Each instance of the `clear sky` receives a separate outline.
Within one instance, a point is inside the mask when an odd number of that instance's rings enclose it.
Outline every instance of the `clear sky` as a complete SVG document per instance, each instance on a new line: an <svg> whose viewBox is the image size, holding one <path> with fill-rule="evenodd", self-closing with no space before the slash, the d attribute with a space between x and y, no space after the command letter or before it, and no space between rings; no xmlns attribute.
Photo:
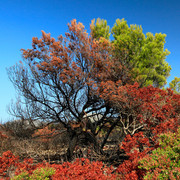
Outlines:
<svg viewBox="0 0 180 180"><path fill-rule="evenodd" d="M157 33L161 32L167 34L165 47L172 53L167 58L167 62L172 66L171 75L168 79L169 83L175 76L180 77L180 0L65 0L0 0L0 85L0 122L4 122L13 118L7 113L7 105L11 103L11 99L15 99L16 95L14 88L7 76L6 68L12 66L21 60L21 55L20 48L31 48L31 40L33 36L41 37L41 29L55 37L65 33L67 29L67 23L74 19L84 24L86 29L89 31L89 26L92 19L100 17L107 20L108 24L112 27L116 19L118 18L127 20L128 24L135 24L142 25L144 34L148 32Z"/></svg>

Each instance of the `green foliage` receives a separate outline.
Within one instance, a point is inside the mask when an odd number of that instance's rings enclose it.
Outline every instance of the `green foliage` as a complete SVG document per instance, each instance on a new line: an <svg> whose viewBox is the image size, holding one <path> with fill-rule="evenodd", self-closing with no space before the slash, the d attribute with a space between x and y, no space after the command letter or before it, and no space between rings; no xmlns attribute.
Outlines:
<svg viewBox="0 0 180 180"><path fill-rule="evenodd" d="M170 133L160 135L159 138L160 138L159 143L160 147L154 150L151 155L148 155L139 162L140 164L139 168L141 169L145 169L147 172L145 177L143 178L146 179L179 179L180 177L180 126L177 133L173 133L169 132Z"/></svg>
<svg viewBox="0 0 180 180"><path fill-rule="evenodd" d="M136 25L132 25L128 26L127 21L118 19L117 18L116 22L112 28L111 32L113 39L111 42L112 46L114 47L113 54L116 58L124 66L128 69L130 74L133 81L137 81L141 87L144 86L152 85L156 87L162 87L166 84L166 80L169 75L171 68L165 60L167 55L171 52L164 48L166 34L156 33L154 36L152 33L148 33L144 34L141 26ZM95 20L92 21L91 29L91 33L95 39L99 39L100 37L104 37L108 39L107 36L107 24L105 20L96 19L98 20L94 25Z"/></svg>
<svg viewBox="0 0 180 180"><path fill-rule="evenodd" d="M169 83L169 87L176 93L180 93L180 78L176 77Z"/></svg>
<svg viewBox="0 0 180 180"><path fill-rule="evenodd" d="M99 17L95 22L95 19L93 19L90 26L91 28L91 36L92 34L93 38L98 39L101 37L104 37L105 39L109 39L110 35L109 25L108 27L107 25L107 21L102 19L102 21Z"/></svg>
<svg viewBox="0 0 180 180"><path fill-rule="evenodd" d="M20 174L14 177L12 180L49 180L52 175L56 173L55 172L54 168L44 167L46 168L39 168L35 170L34 171L32 175L31 175L27 172L23 172Z"/></svg>
<svg viewBox="0 0 180 180"><path fill-rule="evenodd" d="M22 173L12 178L12 180L30 180L29 173L27 172L22 172Z"/></svg>

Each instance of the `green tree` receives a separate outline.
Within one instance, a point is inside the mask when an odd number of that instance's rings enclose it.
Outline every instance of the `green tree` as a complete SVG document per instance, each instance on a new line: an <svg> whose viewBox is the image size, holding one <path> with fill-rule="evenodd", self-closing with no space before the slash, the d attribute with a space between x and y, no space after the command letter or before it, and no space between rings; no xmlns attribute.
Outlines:
<svg viewBox="0 0 180 180"><path fill-rule="evenodd" d="M176 77L169 83L169 87L176 93L180 93L180 78Z"/></svg>
<svg viewBox="0 0 180 180"><path fill-rule="evenodd" d="M169 75L171 68L165 60L167 55L169 55L169 51L164 48L166 34L156 33L154 36L152 33L148 33L144 34L141 26L136 25L132 25L128 26L127 21L118 19L114 25L111 30L112 40L110 40L111 45L112 43L113 49L112 56L116 56L116 61L119 61L121 65L127 67L124 69L129 72L132 82L137 81L141 87L144 86L152 85L155 87L162 87L166 84L166 80ZM98 39L101 37L109 39L109 26L107 26L106 20L102 20L98 18L94 25L95 20L92 21L91 28L91 34L93 38Z"/></svg>
<svg viewBox="0 0 180 180"><path fill-rule="evenodd" d="M110 35L110 31L109 27L110 28L107 24L107 21L102 19L102 21L99 17L96 21L94 18L91 22L90 29L91 27L91 33L92 37L96 38L94 39L99 39L100 37L104 37L105 39L109 39Z"/></svg>

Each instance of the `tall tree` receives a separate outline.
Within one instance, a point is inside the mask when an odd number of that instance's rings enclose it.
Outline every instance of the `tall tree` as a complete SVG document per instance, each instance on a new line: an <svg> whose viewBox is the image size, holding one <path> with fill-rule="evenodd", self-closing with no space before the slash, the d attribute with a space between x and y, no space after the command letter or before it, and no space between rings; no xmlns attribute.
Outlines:
<svg viewBox="0 0 180 180"><path fill-rule="evenodd" d="M70 159L72 156L73 150L77 143L79 134L84 133L91 142L94 143L95 148L98 149L95 135L98 133L95 131L97 126L101 126L107 115L110 116L111 114L109 106L102 98L100 98L96 92L97 86L94 85L99 81L98 69L101 69L101 62L109 57L108 53L104 54L105 48L99 43L93 40L86 32L83 25L73 20L68 26L69 30L64 37L62 35L56 40L42 30L42 38L38 39L36 36L32 40L32 49L22 49L23 61L8 69L9 77L22 98L18 101L17 108L19 109L12 109L16 116L34 120L40 119L49 122L59 122L69 131L70 141L68 153ZM83 132L83 130L88 128L92 131ZM89 119L93 117L94 118L93 122Z"/></svg>
<svg viewBox="0 0 180 180"><path fill-rule="evenodd" d="M166 84L166 80L169 75L171 68L165 60L170 51L164 48L166 34L156 33L154 36L152 33L148 33L144 34L141 26L136 25L132 25L128 26L127 21L118 19L114 25L111 30L112 37L110 42L114 48L113 56L115 56L117 62L118 60L120 64L128 69L132 79L140 84L141 87L151 85L155 87L162 87ZM92 21L91 26L91 33L94 39L99 39L101 37L105 38L109 40L109 26L107 26L106 20L102 20L98 18L95 25L95 20Z"/></svg>

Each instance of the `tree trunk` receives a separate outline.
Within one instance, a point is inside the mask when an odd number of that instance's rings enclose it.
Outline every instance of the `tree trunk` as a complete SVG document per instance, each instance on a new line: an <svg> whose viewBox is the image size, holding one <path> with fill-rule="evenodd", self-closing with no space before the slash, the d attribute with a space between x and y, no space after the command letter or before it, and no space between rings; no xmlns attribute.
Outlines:
<svg viewBox="0 0 180 180"><path fill-rule="evenodd" d="M67 157L68 161L71 161L73 157L73 152L77 144L78 140L78 138L76 134L70 139L69 144L69 146L67 152Z"/></svg>
<svg viewBox="0 0 180 180"><path fill-rule="evenodd" d="M108 131L101 145L101 152L103 148L106 143L108 138L110 134L117 124L119 120L118 118L111 126Z"/></svg>

